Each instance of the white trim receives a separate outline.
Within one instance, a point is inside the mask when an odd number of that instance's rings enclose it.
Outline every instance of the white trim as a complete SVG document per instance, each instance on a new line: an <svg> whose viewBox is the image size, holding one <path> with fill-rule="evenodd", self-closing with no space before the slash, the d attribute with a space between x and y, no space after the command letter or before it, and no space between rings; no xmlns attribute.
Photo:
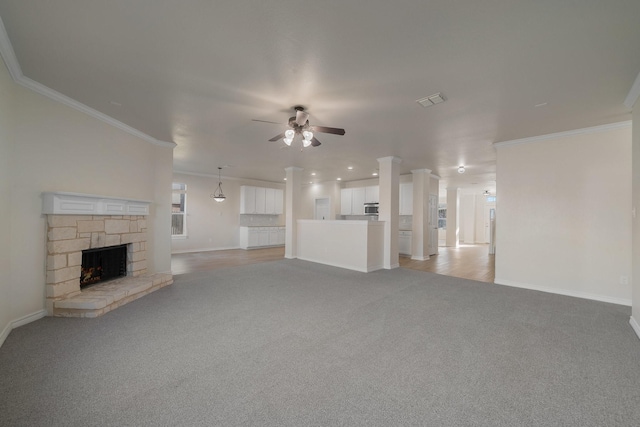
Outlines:
<svg viewBox="0 0 640 427"><path fill-rule="evenodd" d="M46 316L47 314L46 310L41 310L36 312L22 317L10 322L5 327L0 334L0 348L8 336L11 331L16 328L27 324L40 319Z"/></svg>
<svg viewBox="0 0 640 427"><path fill-rule="evenodd" d="M593 300L627 306L632 306L632 300L624 298L611 297L603 295L577 291L541 286L524 283L508 280L504 280L496 278L494 281L495 284L519 288L532 290L567 296Z"/></svg>
<svg viewBox="0 0 640 427"><path fill-rule="evenodd" d="M218 251L229 250L242 249L238 246L235 246L231 247L209 248L182 250L172 251L171 253L172 255L177 254L193 253L202 252L207 252ZM284 245L280 245L278 246L282 246Z"/></svg>
<svg viewBox="0 0 640 427"><path fill-rule="evenodd" d="M16 81L22 76L22 71L16 56L2 20L0 17L0 55L3 59L6 65L13 80Z"/></svg>
<svg viewBox="0 0 640 427"><path fill-rule="evenodd" d="M629 322L632 327L632 328L638 337L639 339L640 337L640 325L632 315Z"/></svg>
<svg viewBox="0 0 640 427"><path fill-rule="evenodd" d="M178 145L173 142L162 141L155 138L98 111L29 78L24 76L1 18L0 19L0 53L5 63L14 82L33 91L60 103L84 113L108 124L143 140L158 146L170 148L174 148Z"/></svg>
<svg viewBox="0 0 640 427"><path fill-rule="evenodd" d="M81 215L139 215L144 216L149 215L149 209L150 201L130 199L79 193L61 192L42 192L43 199L42 207L42 214L55 214L62 215L66 214Z"/></svg>
<svg viewBox="0 0 640 427"><path fill-rule="evenodd" d="M410 259L413 260L421 261L425 261L430 259L430 256L428 255L424 256L411 256Z"/></svg>
<svg viewBox="0 0 640 427"><path fill-rule="evenodd" d="M636 78L623 104L629 108L633 108L635 104L640 96L640 72Z"/></svg>
<svg viewBox="0 0 640 427"><path fill-rule="evenodd" d="M524 138L501 142L496 142L492 145L497 148L501 148L507 146L530 143L539 142L547 140L571 136L583 134L589 134L629 127L632 123L630 120L621 122L585 128L537 136Z"/></svg>
<svg viewBox="0 0 640 427"><path fill-rule="evenodd" d="M11 324L11 322L7 324L0 334L0 348L8 336L12 329Z"/></svg>

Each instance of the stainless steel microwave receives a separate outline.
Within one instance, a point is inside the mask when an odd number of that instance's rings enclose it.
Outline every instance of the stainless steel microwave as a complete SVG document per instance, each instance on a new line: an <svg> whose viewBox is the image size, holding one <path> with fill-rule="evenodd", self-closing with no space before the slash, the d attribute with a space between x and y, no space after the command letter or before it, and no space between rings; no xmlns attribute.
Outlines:
<svg viewBox="0 0 640 427"><path fill-rule="evenodd" d="M365 203L364 206L364 211L365 215L378 215L378 211L379 203Z"/></svg>

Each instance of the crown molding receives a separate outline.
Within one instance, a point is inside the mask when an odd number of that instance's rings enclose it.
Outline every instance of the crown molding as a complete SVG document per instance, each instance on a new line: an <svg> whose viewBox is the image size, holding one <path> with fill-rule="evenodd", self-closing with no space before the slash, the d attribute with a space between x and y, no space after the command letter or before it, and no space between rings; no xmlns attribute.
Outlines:
<svg viewBox="0 0 640 427"><path fill-rule="evenodd" d="M173 142L162 141L155 138L94 109L52 89L33 80L27 77L23 74L5 27L0 17L0 55L4 61L14 82L28 89L97 119L145 141L158 146L169 148L173 148L178 145Z"/></svg>
<svg viewBox="0 0 640 427"><path fill-rule="evenodd" d="M624 121L615 123L573 130L549 134L513 140L501 142L497 142L493 144L494 147L499 148L515 145L539 142L547 140L571 136L583 134L589 134L630 127L632 122L630 121Z"/></svg>
<svg viewBox="0 0 640 427"><path fill-rule="evenodd" d="M624 105L631 109L633 108L637 101L640 96L640 72L636 78L626 98L625 97Z"/></svg>

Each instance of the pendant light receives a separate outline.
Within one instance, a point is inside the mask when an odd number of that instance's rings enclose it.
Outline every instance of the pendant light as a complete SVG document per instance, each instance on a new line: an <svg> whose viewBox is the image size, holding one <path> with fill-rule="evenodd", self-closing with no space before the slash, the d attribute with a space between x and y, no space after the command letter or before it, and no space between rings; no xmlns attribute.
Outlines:
<svg viewBox="0 0 640 427"><path fill-rule="evenodd" d="M223 193L221 186L221 167L218 167L219 175L219 184L216 190L211 196L216 202L223 202L226 198L224 194Z"/></svg>

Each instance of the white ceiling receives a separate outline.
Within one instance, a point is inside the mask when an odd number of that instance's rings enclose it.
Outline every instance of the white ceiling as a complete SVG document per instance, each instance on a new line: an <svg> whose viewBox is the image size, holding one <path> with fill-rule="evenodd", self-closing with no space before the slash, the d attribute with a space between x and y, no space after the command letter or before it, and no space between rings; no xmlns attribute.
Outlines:
<svg viewBox="0 0 640 427"><path fill-rule="evenodd" d="M222 175L282 182L285 167L297 166L316 173L314 181L366 179L377 169L377 158L394 155L402 158L402 174L426 167L442 177L442 186L459 186L479 192L495 189L496 153L492 143L629 120L631 111L623 103L640 69L640 0L491 0L401 0L393 2L378 0L280 0L276 1L240 0L82 0L0 0L0 13L24 75L161 141L175 141L174 170L216 175L218 166L230 165ZM266 141L284 130L283 126L251 121L255 119L286 123L296 103L308 107L311 124L346 128L346 136L316 134L322 145L316 148L284 148L284 143ZM425 109L414 101L440 91L448 101ZM464 176L455 172L461 163L468 167Z"/></svg>

